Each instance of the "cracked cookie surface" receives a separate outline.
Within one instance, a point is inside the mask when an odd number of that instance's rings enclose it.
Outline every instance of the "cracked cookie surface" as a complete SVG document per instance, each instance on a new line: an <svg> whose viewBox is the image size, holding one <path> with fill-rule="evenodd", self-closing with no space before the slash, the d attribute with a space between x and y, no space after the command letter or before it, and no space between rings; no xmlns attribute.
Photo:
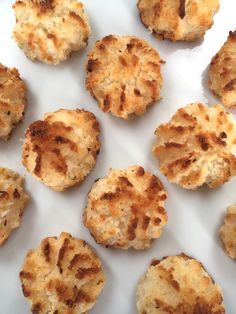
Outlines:
<svg viewBox="0 0 236 314"><path fill-rule="evenodd" d="M143 40L133 36L121 36L109 35L97 41L91 52L88 54L87 72L86 87L98 102L101 109L105 112L110 112L114 115L121 118L126 119L132 114L141 115L146 111L147 107L156 102L160 97L160 90L162 86L162 77L160 71L160 65L163 61L160 58L159 54Z"/></svg>

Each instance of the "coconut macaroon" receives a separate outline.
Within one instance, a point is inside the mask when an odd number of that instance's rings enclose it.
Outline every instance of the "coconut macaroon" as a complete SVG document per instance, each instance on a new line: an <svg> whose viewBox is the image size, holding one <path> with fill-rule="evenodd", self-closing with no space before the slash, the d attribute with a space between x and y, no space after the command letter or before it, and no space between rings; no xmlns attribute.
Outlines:
<svg viewBox="0 0 236 314"><path fill-rule="evenodd" d="M28 252L20 274L20 278L22 285L23 294L27 298L31 305L31 310L33 314L43 314L47 313L56 314L86 314L94 305L96 300L105 284L105 277L101 266L101 262L88 244L84 241L73 238L70 234L64 232L58 237L50 237L43 239L39 247Z"/></svg>
<svg viewBox="0 0 236 314"><path fill-rule="evenodd" d="M225 251L228 256L236 260L236 206L229 206L226 213L223 224L222 225L219 232L220 238L222 242Z"/></svg>
<svg viewBox="0 0 236 314"><path fill-rule="evenodd" d="M125 249L132 248L140 250L150 247L152 240L160 237L164 226L167 222L167 214L164 206L164 202L168 195L159 179L139 166L134 166L123 170L110 170L108 176L95 182L88 196L87 206L84 212L84 223L91 233L97 243L110 247Z"/></svg>
<svg viewBox="0 0 236 314"><path fill-rule="evenodd" d="M20 77L18 70L15 68L8 68L0 64L0 139L7 141L15 125L21 121L23 117L26 104L26 86Z"/></svg>
<svg viewBox="0 0 236 314"><path fill-rule="evenodd" d="M48 64L57 64L66 59L70 56L72 52L81 50L86 46L90 35L90 28L87 16L82 3L75 0L18 0L14 3L13 7L16 17L16 24L13 32L13 36L19 46L31 60L38 60Z"/></svg>
<svg viewBox="0 0 236 314"><path fill-rule="evenodd" d="M206 183L210 188L215 188L223 184L236 174L236 156L233 154L236 147L236 125L231 114L227 113L221 105L216 105L209 107L201 103L196 102L178 110L171 119L169 123L162 124L156 129L155 134L157 137L157 145L154 146L153 151L154 155L158 158L161 172L168 178L170 182L178 184L187 189L194 189Z"/></svg>
<svg viewBox="0 0 236 314"><path fill-rule="evenodd" d="M97 41L91 52L88 56L87 71L86 87L97 100L101 109L105 112L110 112L114 115L121 118L126 119L132 114L141 115L146 111L147 107L156 102L160 97L160 90L162 86L162 77L160 71L160 64L163 63L157 51L152 48L146 41L133 36L121 36L109 35Z"/></svg>
<svg viewBox="0 0 236 314"><path fill-rule="evenodd" d="M12 231L20 225L23 212L29 201L29 197L25 191L23 185L24 181L22 177L17 173L9 169L0 167L0 245L2 245L8 238Z"/></svg>
<svg viewBox="0 0 236 314"><path fill-rule="evenodd" d="M81 109L71 110L61 109L55 112L45 114L44 119L33 122L26 131L26 136L23 148L22 161L24 166L38 179L56 191L62 191L81 182L89 173L95 165L97 157L100 147L100 143L98 137L100 132L99 125L93 113Z"/></svg>
<svg viewBox="0 0 236 314"><path fill-rule="evenodd" d="M137 290L137 306L139 314L167 314L171 313L176 314L197 314L197 313L201 314L205 313L210 314L225 314L221 290L204 268L200 262L182 253L181 255L164 257L162 260L154 260L149 267L144 275L140 279Z"/></svg>
<svg viewBox="0 0 236 314"><path fill-rule="evenodd" d="M208 84L213 93L220 96L223 103L226 107L231 108L236 107L236 70L235 72L236 66L236 31L230 32L227 40L219 51L212 59L209 68L209 80Z"/></svg>
<svg viewBox="0 0 236 314"><path fill-rule="evenodd" d="M205 33L213 24L213 17L219 8L219 0L147 0L138 0L138 8L140 13L140 17L143 24L160 39L169 39L173 41L183 40L186 41L192 41L203 37Z"/></svg>

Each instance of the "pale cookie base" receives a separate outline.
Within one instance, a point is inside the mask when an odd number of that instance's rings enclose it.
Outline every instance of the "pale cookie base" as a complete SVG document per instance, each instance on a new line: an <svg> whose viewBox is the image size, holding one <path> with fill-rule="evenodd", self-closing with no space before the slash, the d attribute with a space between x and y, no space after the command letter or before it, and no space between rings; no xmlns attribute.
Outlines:
<svg viewBox="0 0 236 314"><path fill-rule="evenodd" d="M213 20L214 14L219 10L219 0L162 0L138 0L138 7L141 20L145 26L159 38L163 39L166 38L175 41L183 40L186 41L192 41L203 37L205 33L213 24Z"/></svg>
<svg viewBox="0 0 236 314"><path fill-rule="evenodd" d="M100 143L98 137L100 132L99 125L93 113L87 111L78 109L73 110L61 109L55 112L46 114L43 120L36 121L30 125L26 131L26 137L23 147L22 160L23 164L36 178L56 191L62 191L81 182L90 172L94 168L100 148Z"/></svg>
<svg viewBox="0 0 236 314"><path fill-rule="evenodd" d="M136 295L138 312L140 314L201 314L205 313L210 314L225 314L222 295L220 287L218 286L206 271L201 263L194 259L182 254L181 255L165 257L160 261L153 261L153 262L142 277L139 282Z"/></svg>
<svg viewBox="0 0 236 314"><path fill-rule="evenodd" d="M155 132L158 143L153 149L154 155L158 158L161 172L166 175L170 182L178 184L187 189L194 189L206 184L211 188L215 188L223 184L236 174L236 157L234 153L236 146L236 124L231 114L227 113L221 105L217 105L210 107L200 103L194 103L178 110L171 119L169 123L163 124L158 127Z"/></svg>
<svg viewBox="0 0 236 314"><path fill-rule="evenodd" d="M105 112L110 112L114 115L121 118L126 119L132 114L141 115L146 111L147 107L155 103L160 97L160 90L162 86L162 77L160 71L160 65L163 61L160 58L159 54L143 40L133 36L121 36L109 35L96 42L96 43L88 57L87 72L86 87L97 100L101 109Z"/></svg>
<svg viewBox="0 0 236 314"><path fill-rule="evenodd" d="M21 121L23 117L26 104L26 86L20 77L18 70L15 68L10 69L0 64L0 139L7 141L14 127Z"/></svg>
<svg viewBox="0 0 236 314"><path fill-rule="evenodd" d="M107 176L95 182L88 196L88 201L84 213L84 223L98 243L106 246L124 249L133 248L139 250L149 248L153 240L160 237L164 226L167 222L167 214L164 207L164 203L167 197L166 191L159 179L139 166L134 166L123 170L110 170Z"/></svg>
<svg viewBox="0 0 236 314"><path fill-rule="evenodd" d="M220 96L223 103L226 107L231 108L236 107L236 46L236 31L230 32L227 40L219 51L212 59L209 68L209 80L208 84L213 93Z"/></svg>
<svg viewBox="0 0 236 314"><path fill-rule="evenodd" d="M236 206L231 206L227 208L227 212L225 216L224 221L220 229L219 234L225 251L228 256L235 260L236 260Z"/></svg>
<svg viewBox="0 0 236 314"><path fill-rule="evenodd" d="M13 36L19 46L31 60L38 60L48 64L57 64L65 60L70 56L72 52L81 50L86 46L91 32L87 16L82 3L75 0L47 0L45 1L25 0L16 1L13 7L16 17L16 24L13 32Z"/></svg>
<svg viewBox="0 0 236 314"><path fill-rule="evenodd" d="M58 237L51 237L43 239L40 245L37 249L28 252L23 266L20 275L24 296L28 299L31 305L31 309L32 313L43 314L47 313L56 314L84 314L94 306L96 300L104 286L105 282L105 277L101 266L101 262L88 244L84 241L73 238L70 234L64 232Z"/></svg>
<svg viewBox="0 0 236 314"><path fill-rule="evenodd" d="M23 187L24 180L19 174L9 169L0 167L0 246L7 240L11 233L15 228L19 227L22 218L23 212L29 201L29 197L25 191Z"/></svg>

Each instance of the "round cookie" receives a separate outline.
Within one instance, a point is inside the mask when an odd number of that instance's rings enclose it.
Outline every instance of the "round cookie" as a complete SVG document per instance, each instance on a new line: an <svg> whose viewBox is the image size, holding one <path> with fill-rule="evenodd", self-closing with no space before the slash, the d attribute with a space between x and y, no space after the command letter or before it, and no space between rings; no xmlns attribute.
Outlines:
<svg viewBox="0 0 236 314"><path fill-rule="evenodd" d="M215 188L221 185L230 179L230 177L236 175L236 156L233 154L236 147L236 125L231 114L227 113L221 105L216 105L212 107L207 107L206 105L196 102L178 110L171 119L169 123L163 124L158 127L155 132L158 141L157 145L153 147L153 154L158 157L161 172L168 178L170 182L178 184L187 189L194 189L206 183L210 188Z"/></svg>
<svg viewBox="0 0 236 314"><path fill-rule="evenodd" d="M23 185L24 180L19 174L9 169L0 167L0 245L2 245L8 238L12 231L20 225L23 212L29 201L29 197L25 191Z"/></svg>
<svg viewBox="0 0 236 314"><path fill-rule="evenodd" d="M209 79L208 83L209 87L213 92L215 94L220 96L223 103L226 107L231 108L236 107L236 70L235 72L236 64L236 31L230 32L227 40L219 51L212 59L209 68Z"/></svg>
<svg viewBox="0 0 236 314"><path fill-rule="evenodd" d="M228 256L236 260L236 206L231 206L227 208L227 212L225 216L224 221L220 229L219 234L225 251Z"/></svg>
<svg viewBox="0 0 236 314"><path fill-rule="evenodd" d="M20 275L23 293L30 303L32 313L43 314L47 313L56 314L84 314L94 306L96 300L104 286L105 282L105 277L101 266L101 262L88 244L84 241L73 238L70 234L64 232L58 237L50 237L43 239L39 247L28 252L23 266Z"/></svg>
<svg viewBox="0 0 236 314"><path fill-rule="evenodd" d="M192 41L203 37L205 33L213 24L213 17L219 8L219 0L147 0L138 0L138 7L142 23L152 32L156 34L158 38L164 39L166 38L175 41L181 40L188 41Z"/></svg>
<svg viewBox="0 0 236 314"><path fill-rule="evenodd" d="M135 166L122 170L110 170L107 177L100 179L94 183L88 197L87 206L84 212L84 223L91 233L97 243L110 247L125 249L132 248L140 250L150 247L153 240L160 237L164 226L167 222L167 214L164 207L164 202L167 197L166 191L158 178L146 171L141 166Z"/></svg>
<svg viewBox="0 0 236 314"><path fill-rule="evenodd" d="M0 64L0 139L7 141L15 125L21 121L23 117L26 104L26 86L20 77L18 70L15 68L8 68Z"/></svg>
<svg viewBox="0 0 236 314"><path fill-rule="evenodd" d="M182 253L181 255L164 257L161 261L157 260L153 261L139 282L136 295L137 299L138 314L186 314L225 314L222 295L220 287L216 285L214 281L206 271L200 262Z"/></svg>
<svg viewBox="0 0 236 314"><path fill-rule="evenodd" d="M73 186L79 183L88 175L95 165L97 157L100 147L100 143L98 137L100 132L99 125L93 113L83 110L78 109L74 110L61 109L56 112L45 114L44 119L36 121L30 125L26 131L26 136L23 148L22 161L24 166L38 179L56 191L62 191L69 187Z"/></svg>
<svg viewBox="0 0 236 314"><path fill-rule="evenodd" d="M86 46L91 32L87 16L82 3L75 0L18 0L14 3L13 7L16 17L16 23L14 28L13 35L19 47L25 52L26 56L33 60L38 60L48 64L57 64L65 60L70 56L72 52L81 50Z"/></svg>
<svg viewBox="0 0 236 314"><path fill-rule="evenodd" d="M86 87L97 100L101 109L105 112L110 112L114 115L121 118L126 119L132 114L141 115L146 111L147 107L156 102L160 97L160 90L162 86L162 77L160 71L160 64L163 63L157 51L150 47L146 41L133 36L121 36L109 35L96 42L94 48L88 56L87 71Z"/></svg>

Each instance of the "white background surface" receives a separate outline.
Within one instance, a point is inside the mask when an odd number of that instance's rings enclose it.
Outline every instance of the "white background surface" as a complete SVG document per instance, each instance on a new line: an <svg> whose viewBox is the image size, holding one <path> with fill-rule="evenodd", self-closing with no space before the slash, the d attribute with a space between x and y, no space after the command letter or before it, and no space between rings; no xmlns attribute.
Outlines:
<svg viewBox="0 0 236 314"><path fill-rule="evenodd" d="M204 188L194 191L188 191L169 183L159 172L156 159L150 153L155 140L153 133L156 127L162 122L168 121L178 108L190 102L201 101L212 104L220 100L211 95L207 87L207 67L211 58L223 44L230 30L236 29L235 15L236 9L235 0L221 1L221 9L215 17L215 25L207 33L203 41L195 43L172 43L168 41L157 41L140 22L135 0L114 0L84 1L92 28L92 34L87 48L67 61L56 67L32 62L19 50L11 37L11 32L15 21L11 6L14 1L0 0L0 62L11 67L17 67L28 86L28 106L23 123L16 128L9 142L0 144L0 165L16 170L26 177L26 187L32 201L24 213L22 225L11 236L4 246L0 248L0 314L30 314L29 306L22 293L18 275L26 253L30 249L38 246L42 238L53 235L59 235L61 231L66 231L77 237L85 240L93 246L102 260L107 279L106 285L96 305L90 313L97 314L136 314L135 293L138 280L148 266L153 257L160 258L182 252L199 259L216 281L222 287L227 314L236 314L236 263L226 256L221 247L218 237L218 230L227 206L236 202L236 179L215 190ZM154 174L159 174L168 192L169 196L166 206L169 216L169 222L161 238L155 241L149 250L140 252L106 249L96 244L82 223L82 215L86 200L86 195L95 179L106 175L109 167L122 168L139 163ZM163 100L149 109L146 114L129 122L123 121L108 114L102 113L84 86L86 56L96 40L110 33L124 35L136 35L147 40L151 45L157 49L166 63L162 68L164 83L162 91ZM81 185L63 193L54 192L27 173L21 163L21 143L20 138L24 138L24 131L31 122L42 117L44 113L62 108L84 108L95 113L101 125L101 136L102 148L95 168Z"/></svg>

